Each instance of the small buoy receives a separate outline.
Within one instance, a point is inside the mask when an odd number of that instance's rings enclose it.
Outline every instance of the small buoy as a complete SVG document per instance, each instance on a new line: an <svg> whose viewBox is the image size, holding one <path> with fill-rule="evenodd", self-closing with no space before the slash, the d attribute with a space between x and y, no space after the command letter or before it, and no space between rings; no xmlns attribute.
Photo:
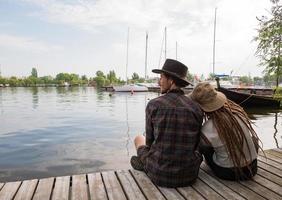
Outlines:
<svg viewBox="0 0 282 200"><path fill-rule="evenodd" d="M109 94L110 98L112 95L110 92Z"/></svg>

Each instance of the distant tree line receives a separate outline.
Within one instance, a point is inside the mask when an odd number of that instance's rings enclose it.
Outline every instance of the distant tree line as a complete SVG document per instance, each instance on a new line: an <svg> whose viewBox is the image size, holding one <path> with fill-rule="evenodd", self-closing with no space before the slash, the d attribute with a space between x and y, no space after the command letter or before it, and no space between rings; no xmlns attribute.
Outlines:
<svg viewBox="0 0 282 200"><path fill-rule="evenodd" d="M37 69L36 68L32 68L31 75L27 77L21 77L21 78L14 76L8 78L0 76L0 84L5 85L9 84L7 85L14 87L22 87L43 86L48 86L59 85L57 86L63 85L66 83L70 84L68 85L76 86L88 84L88 80L86 76L84 75L80 77L79 75L71 73L61 73L57 74L55 78L51 76L46 76L38 77Z"/></svg>
<svg viewBox="0 0 282 200"><path fill-rule="evenodd" d="M63 86L66 84L72 86L90 85L92 86L99 87L117 85L121 85L126 83L131 83L156 82L156 79L145 80L145 78L141 77L135 72L132 75L127 81L117 78L116 74L114 70L110 70L107 74L99 70L95 74L96 76L88 78L86 75L79 76L78 74L70 73L59 73L54 77L50 76L46 76L38 77L38 73L36 68L32 68L30 76L21 78L13 76L8 78L0 76L0 85L7 85L14 87L22 87L45 86ZM261 85L271 87L275 85L277 80L277 75L273 74L266 73L263 77L259 77L241 76L238 78L240 83L244 85ZM206 80L203 74L198 78L197 76L192 74L188 71L187 79L192 82L200 80ZM215 75L209 74L207 80L213 80ZM227 77L222 80L231 80L231 77ZM279 82L282 82L282 77L279 77Z"/></svg>
<svg viewBox="0 0 282 200"><path fill-rule="evenodd" d="M32 68L30 76L26 77L20 77L13 76L8 78L0 76L0 85L8 85L14 87L22 87L45 86L62 86L66 85L74 86L89 85L98 87L116 85L121 85L127 82L130 83L142 82L146 81L136 73L134 72L131 78L126 81L122 80L121 78L117 78L116 74L114 70L110 70L108 74L106 74L100 70L96 72L96 76L88 78L86 75L79 76L78 74L70 73L59 73L54 77L50 76L46 76L38 77L38 73L36 68Z"/></svg>

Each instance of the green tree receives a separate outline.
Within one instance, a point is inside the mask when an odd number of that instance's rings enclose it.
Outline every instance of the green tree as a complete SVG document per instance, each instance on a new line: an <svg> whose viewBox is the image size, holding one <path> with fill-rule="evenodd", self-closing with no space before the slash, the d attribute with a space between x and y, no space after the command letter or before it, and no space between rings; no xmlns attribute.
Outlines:
<svg viewBox="0 0 282 200"><path fill-rule="evenodd" d="M84 85L89 83L89 81L86 75L82 75L81 78L81 84L85 84Z"/></svg>
<svg viewBox="0 0 282 200"><path fill-rule="evenodd" d="M82 75L81 78L83 81L88 81L88 79L86 75Z"/></svg>
<svg viewBox="0 0 282 200"><path fill-rule="evenodd" d="M56 79L57 83L63 84L65 82L70 82L71 80L71 75L67 73L60 73L56 75Z"/></svg>
<svg viewBox="0 0 282 200"><path fill-rule="evenodd" d="M95 82L97 87L101 87L105 85L106 79L102 76L96 76L94 79Z"/></svg>
<svg viewBox="0 0 282 200"><path fill-rule="evenodd" d="M253 80L255 85L263 85L263 81L264 82L262 77L254 77Z"/></svg>
<svg viewBox="0 0 282 200"><path fill-rule="evenodd" d="M32 68L31 75L33 77L37 78L38 76L37 69L36 68Z"/></svg>
<svg viewBox="0 0 282 200"><path fill-rule="evenodd" d="M8 84L13 87L19 86L18 85L18 81L17 77L13 76L8 79Z"/></svg>
<svg viewBox="0 0 282 200"><path fill-rule="evenodd" d="M270 74L275 74L276 78L276 88L279 84L279 78L282 74L282 58L281 54L282 42L282 5L280 4L280 0L270 0L273 4L269 13L270 17L264 16L256 19L259 21L258 37L257 35L253 40L258 41L258 45L257 49L256 54L260 59L260 65L265 67L264 72Z"/></svg>
<svg viewBox="0 0 282 200"><path fill-rule="evenodd" d="M192 75L188 70L187 72L187 77L186 75L187 80L192 82L194 79L193 73Z"/></svg>
<svg viewBox="0 0 282 200"><path fill-rule="evenodd" d="M78 74L75 74L73 73L69 75L70 81L69 81L71 85L75 85L76 86L80 85L81 80L80 79Z"/></svg>
<svg viewBox="0 0 282 200"><path fill-rule="evenodd" d="M139 83L144 83L145 82L145 78L140 77L138 80Z"/></svg>
<svg viewBox="0 0 282 200"><path fill-rule="evenodd" d="M243 83L247 85L250 85L252 83L252 79L248 76L241 76L239 79L241 83Z"/></svg>
<svg viewBox="0 0 282 200"><path fill-rule="evenodd" d="M267 73L263 76L263 80L265 84L265 85L270 86L272 86L276 84L276 78L275 74L267 74ZM279 81L282 81L282 77L281 78L280 76Z"/></svg>
<svg viewBox="0 0 282 200"><path fill-rule="evenodd" d="M99 70L96 72L96 76L99 77L104 77L105 79L105 76L103 72Z"/></svg>
<svg viewBox="0 0 282 200"><path fill-rule="evenodd" d="M45 84L52 84L53 82L53 77L49 76L42 76L44 77L40 77L40 80Z"/></svg>
<svg viewBox="0 0 282 200"><path fill-rule="evenodd" d="M1 76L0 77L0 84L4 84L3 85L8 83L8 82L7 78L5 78Z"/></svg>
<svg viewBox="0 0 282 200"><path fill-rule="evenodd" d="M116 83L117 82L117 78L114 70L110 70L108 74L107 75L107 79L108 79L110 84Z"/></svg>
<svg viewBox="0 0 282 200"><path fill-rule="evenodd" d="M135 71L132 76L132 80L135 81L139 80L139 76Z"/></svg>

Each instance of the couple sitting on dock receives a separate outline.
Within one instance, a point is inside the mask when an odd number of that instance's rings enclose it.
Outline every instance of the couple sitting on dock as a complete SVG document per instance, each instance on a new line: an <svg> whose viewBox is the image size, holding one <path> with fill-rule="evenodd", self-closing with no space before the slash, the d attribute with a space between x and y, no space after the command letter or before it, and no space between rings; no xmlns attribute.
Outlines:
<svg viewBox="0 0 282 200"><path fill-rule="evenodd" d="M131 160L131 164L134 169L145 171L151 180L157 185L167 187L181 187L191 185L196 181L201 163L204 155L206 163L217 177L228 180L242 180L251 179L257 172L257 162L258 138L245 111L237 104L227 99L224 94L218 92L207 82L199 83L188 97L184 95L184 92L180 89L190 84L186 79L187 67L183 64L175 60L167 59L162 69L154 69L153 72L160 74L159 84L163 95L151 100L146 107L146 137L139 135L134 140L137 151L137 156L132 156Z"/></svg>

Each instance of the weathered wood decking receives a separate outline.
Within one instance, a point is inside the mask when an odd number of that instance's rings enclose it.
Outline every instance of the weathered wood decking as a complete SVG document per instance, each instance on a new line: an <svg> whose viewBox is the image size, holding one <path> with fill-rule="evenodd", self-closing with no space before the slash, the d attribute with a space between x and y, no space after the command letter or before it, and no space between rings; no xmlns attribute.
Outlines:
<svg viewBox="0 0 282 200"><path fill-rule="evenodd" d="M282 200L282 149L265 150L267 161L260 153L258 165L259 165L258 173L253 180L249 181L236 182L226 181L214 177L208 167L203 163L200 170L197 182L191 186L187 187L172 189L157 187L152 183L145 173L134 170L110 171L98 173L76 175L60 177L20 181L16 182L0 183L0 200L6 200L13 199L18 200L23 199L50 200L65 200L69 199L82 200L107 199L120 200L124 200L128 199L137 200L155 199L162 200L209 199L252 199L259 200L261 199Z"/></svg>

